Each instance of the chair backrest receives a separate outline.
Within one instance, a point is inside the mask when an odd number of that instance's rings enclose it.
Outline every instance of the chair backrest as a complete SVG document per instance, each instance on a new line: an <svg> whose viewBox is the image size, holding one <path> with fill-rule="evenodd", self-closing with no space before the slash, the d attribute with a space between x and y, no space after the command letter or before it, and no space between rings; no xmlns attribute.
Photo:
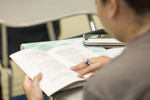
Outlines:
<svg viewBox="0 0 150 100"><path fill-rule="evenodd" d="M62 18L80 14L96 14L95 0L0 0L0 24L11 27L24 27L36 25L44 23L46 23L49 21L54 21Z"/></svg>

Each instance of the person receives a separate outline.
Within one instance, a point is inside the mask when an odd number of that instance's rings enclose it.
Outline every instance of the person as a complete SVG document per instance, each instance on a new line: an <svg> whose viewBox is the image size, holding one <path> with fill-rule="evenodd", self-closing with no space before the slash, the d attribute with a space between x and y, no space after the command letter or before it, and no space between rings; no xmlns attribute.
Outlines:
<svg viewBox="0 0 150 100"><path fill-rule="evenodd" d="M15 28L7 27L8 39L8 53L9 55L20 50L20 45L23 43L35 42L44 41L49 41L49 38L47 29L46 24L41 24L39 25L29 27L17 28ZM58 20L53 22L54 30L56 37L57 40L60 34L60 21ZM1 43L2 45L1 41L2 43L1 36L1 24L0 26L0 59L2 59L2 48Z"/></svg>
<svg viewBox="0 0 150 100"><path fill-rule="evenodd" d="M128 44L125 49L120 55L113 59L109 58L103 56L95 58L91 58L87 59L93 64L91 66L87 66L84 61L79 64L70 69L77 71L76 70L84 69L77 77L81 77L90 72L96 71L94 75L87 83L84 90L83 100L150 100L150 78L149 80L150 74L150 60L149 62L150 56L150 0L96 0L98 14L100 19L102 23L105 28L105 31L109 33L117 39ZM32 82L26 74L23 87L27 96L29 100L33 99L38 100L42 100L43 96L42 92L39 86L39 83L42 77L41 73L34 78Z"/></svg>

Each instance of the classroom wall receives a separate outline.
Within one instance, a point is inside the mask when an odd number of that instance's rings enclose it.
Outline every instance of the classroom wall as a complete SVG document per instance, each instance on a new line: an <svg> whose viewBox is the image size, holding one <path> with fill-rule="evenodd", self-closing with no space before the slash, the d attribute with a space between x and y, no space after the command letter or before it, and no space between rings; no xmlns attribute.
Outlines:
<svg viewBox="0 0 150 100"><path fill-rule="evenodd" d="M59 38L60 39L62 39L78 35L88 32L92 31L90 29L89 22L87 16L88 15L78 15L76 16L70 17L62 19L61 22L61 34ZM103 27L101 24L99 19L98 16L94 15L92 16L96 26L96 29L102 29Z"/></svg>

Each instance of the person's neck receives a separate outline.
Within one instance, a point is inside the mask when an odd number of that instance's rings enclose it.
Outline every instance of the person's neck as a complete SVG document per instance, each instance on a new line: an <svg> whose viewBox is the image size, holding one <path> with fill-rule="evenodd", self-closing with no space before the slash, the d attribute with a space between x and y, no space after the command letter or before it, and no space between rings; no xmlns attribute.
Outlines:
<svg viewBox="0 0 150 100"><path fill-rule="evenodd" d="M134 23L132 25L128 26L129 27L125 29L127 29L125 33L126 34L125 41L126 42L128 42L141 35L148 31L150 28L150 19L148 18L147 20L143 19L145 21L140 24Z"/></svg>

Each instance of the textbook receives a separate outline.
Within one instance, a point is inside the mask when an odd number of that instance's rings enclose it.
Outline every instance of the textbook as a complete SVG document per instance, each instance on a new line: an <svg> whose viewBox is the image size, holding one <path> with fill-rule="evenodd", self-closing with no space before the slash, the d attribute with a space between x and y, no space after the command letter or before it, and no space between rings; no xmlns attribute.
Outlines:
<svg viewBox="0 0 150 100"><path fill-rule="evenodd" d="M68 45L56 47L48 51L47 52L39 49L34 48L22 50L10 55L10 58L15 61L17 65L32 79L34 78L34 76L41 72L43 75L43 77L41 81L40 82L40 86L44 93L48 96L49 96L60 90L64 89L73 88L73 87L83 85L83 81L84 82L90 77L92 73L86 75L82 78L78 78L77 76L79 72L77 72L70 70L70 67L74 66L78 64L84 60L81 58L87 58L101 56L77 44L70 44L72 45Z"/></svg>

